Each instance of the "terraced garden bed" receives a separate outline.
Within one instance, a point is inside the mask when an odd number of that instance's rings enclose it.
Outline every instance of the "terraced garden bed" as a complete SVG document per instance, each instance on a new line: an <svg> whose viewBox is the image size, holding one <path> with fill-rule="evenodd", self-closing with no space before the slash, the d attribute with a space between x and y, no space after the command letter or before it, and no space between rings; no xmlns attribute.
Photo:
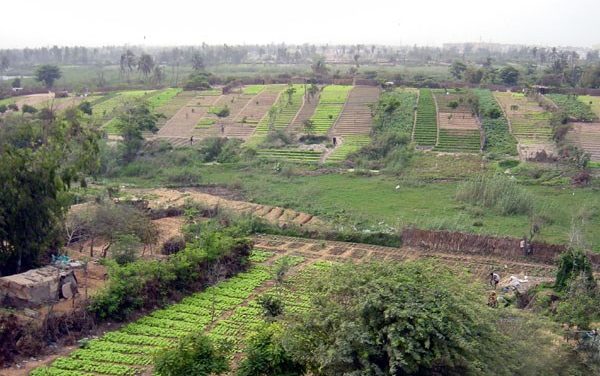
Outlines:
<svg viewBox="0 0 600 376"><path fill-rule="evenodd" d="M321 152L316 151L293 149L259 149L257 152L259 157L267 159L286 160L284 161L303 162L314 163L319 162L322 154Z"/></svg>
<svg viewBox="0 0 600 376"><path fill-rule="evenodd" d="M438 142L433 150L443 152L465 152L476 153L480 152L480 134L479 130L455 129L439 129L439 135Z"/></svg>
<svg viewBox="0 0 600 376"><path fill-rule="evenodd" d="M413 138L417 145L422 146L433 146L436 144L437 134L437 113L431 89L421 89L417 105L417 112Z"/></svg>
<svg viewBox="0 0 600 376"><path fill-rule="evenodd" d="M296 89L291 98L291 104L289 101L287 95L282 94L276 104L271 108L275 108L276 114L273 123L273 129L278 130L285 129L292 121L302 106L304 93L304 85L292 85ZM251 139L249 140L248 145L255 146L259 144L264 138L268 132L271 120L268 112L259 122Z"/></svg>
<svg viewBox="0 0 600 376"><path fill-rule="evenodd" d="M472 91L479 98L480 116L482 126L485 133L485 139L483 148L487 152L512 155L517 155L517 147L515 138L510 132L508 121L504 115L500 106L494 97L491 91L483 89L476 89Z"/></svg>
<svg viewBox="0 0 600 376"><path fill-rule="evenodd" d="M318 135L322 135L326 134L334 123L335 123L343 109L349 93L353 86L337 85L331 85L325 87L322 91L319 102L311 119L314 124L314 133Z"/></svg>

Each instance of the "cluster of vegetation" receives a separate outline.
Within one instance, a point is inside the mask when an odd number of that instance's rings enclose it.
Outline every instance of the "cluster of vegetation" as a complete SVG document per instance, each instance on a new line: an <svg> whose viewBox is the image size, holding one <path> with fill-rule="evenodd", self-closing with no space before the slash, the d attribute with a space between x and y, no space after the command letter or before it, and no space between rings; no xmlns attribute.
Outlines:
<svg viewBox="0 0 600 376"><path fill-rule="evenodd" d="M371 142L348 156L347 164L356 167L368 169L382 169L389 172L398 173L404 170L410 162L413 155L413 150L411 142L411 135L414 118L414 111L416 96L412 91L393 91L385 93L381 96L374 109L375 116Z"/></svg>
<svg viewBox="0 0 600 376"><path fill-rule="evenodd" d="M277 282L272 291L258 297L247 306L235 308L231 317L244 320L244 324L228 319L219 322L205 337L193 337L184 343L193 341L194 345L172 350L158 358L161 374L172 374L184 365L189 371L193 367L219 365L212 370L216 374L231 372L222 360L243 350L242 359L233 373L239 376L282 375L423 374L436 373L482 375L491 373L524 375L543 373L575 374L595 371L593 362L576 352L556 344L556 327L510 308L502 308L495 311L483 305L482 287L469 281L469 277L427 262L411 262L400 264L334 265L318 262L288 277L285 268L274 268L272 278ZM215 341L223 342L234 341L232 347L214 346ZM241 336L246 346L237 344ZM228 329L222 335L220 327Z"/></svg>
<svg viewBox="0 0 600 376"><path fill-rule="evenodd" d="M564 111L567 117L576 121L586 121L590 122L598 119L597 115L591 109L590 105L578 99L577 95L555 94L547 94L547 97L551 99L560 109Z"/></svg>
<svg viewBox="0 0 600 376"><path fill-rule="evenodd" d="M486 208L496 210L503 215L530 214L533 210L533 197L528 193L515 182L499 175L491 176L482 175L460 184L457 191L456 198L461 201Z"/></svg>
<svg viewBox="0 0 600 376"><path fill-rule="evenodd" d="M88 310L102 320L110 319L117 320L125 320L134 312L142 308L148 309L163 305L175 296L187 292L200 290L206 284L214 283L216 278L222 278L222 275L231 275L245 267L244 258L248 256L251 247L249 241L243 238L236 238L220 232L203 233L197 241L189 244L184 250L172 255L165 261L153 261L141 260L121 265L116 264L110 265L109 274L109 283L106 289L92 298ZM218 263L221 269L212 273L207 273Z"/></svg>

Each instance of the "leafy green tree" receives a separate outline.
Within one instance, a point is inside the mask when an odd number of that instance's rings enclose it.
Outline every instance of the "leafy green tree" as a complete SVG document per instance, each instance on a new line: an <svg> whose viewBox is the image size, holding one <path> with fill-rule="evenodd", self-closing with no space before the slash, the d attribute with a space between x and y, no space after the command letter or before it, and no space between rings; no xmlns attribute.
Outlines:
<svg viewBox="0 0 600 376"><path fill-rule="evenodd" d="M5 113L8 109L8 107L4 104L0 104L0 114L1 114Z"/></svg>
<svg viewBox="0 0 600 376"><path fill-rule="evenodd" d="M202 72L197 73L191 73L184 85L184 89L189 90L207 90L211 88L209 80L209 74Z"/></svg>
<svg viewBox="0 0 600 376"><path fill-rule="evenodd" d="M511 66L506 66L500 70L499 75L500 80L506 85L516 85L518 82L520 74L518 70L515 68Z"/></svg>
<svg viewBox="0 0 600 376"><path fill-rule="evenodd" d="M492 324L493 320L476 290L451 271L429 263L415 262L402 264L343 265L318 280L311 288L315 293L314 305L308 312L289 324L290 329L283 342L293 359L302 360L313 373L319 375L429 375L433 374L464 375L511 374L511 365L506 363L502 356L510 349Z"/></svg>
<svg viewBox="0 0 600 376"><path fill-rule="evenodd" d="M156 132L158 129L156 125L161 115L154 113L146 101L136 101L128 106L123 113L118 116L116 126L123 138L124 153L123 155L126 162L131 162L143 145L143 131Z"/></svg>
<svg viewBox="0 0 600 376"><path fill-rule="evenodd" d="M99 132L89 124L82 123L78 117L79 111L75 109L69 109L57 117L47 115L41 111L34 117L12 117L5 120L0 130L0 266L1 273L13 273L36 266L41 253L58 249L62 245L61 232L65 209L68 205L66 192L72 182L94 172L98 164L99 151L98 147Z"/></svg>
<svg viewBox="0 0 600 376"><path fill-rule="evenodd" d="M318 86L313 83L309 86L309 87L307 91L308 93L309 102L314 99L315 95L319 92L319 90Z"/></svg>
<svg viewBox="0 0 600 376"><path fill-rule="evenodd" d="M25 148L17 149L9 145L0 153L0 271L3 275L20 272L38 265L40 254L48 249L59 245L59 238L58 231L64 214L65 206L61 193L66 190L66 186L61 179L59 172L60 160L47 148L37 151Z"/></svg>
<svg viewBox="0 0 600 376"><path fill-rule="evenodd" d="M454 61L450 67L449 69L450 73L454 78L458 79L462 79L464 73L467 69L467 67L463 62L459 61Z"/></svg>
<svg viewBox="0 0 600 376"><path fill-rule="evenodd" d="M204 376L219 375L229 371L228 361L222 349L215 348L211 340L203 334L196 334L183 339L176 348L159 353L155 361L155 371L162 376L181 376L185 375Z"/></svg>
<svg viewBox="0 0 600 376"><path fill-rule="evenodd" d="M271 324L264 327L260 330L251 338L245 351L246 355L239 367L237 372L237 376L262 376L266 375L289 376L300 376L305 374L305 367L293 359L287 352L282 344L282 338L284 334L283 328L277 324Z"/></svg>
<svg viewBox="0 0 600 376"><path fill-rule="evenodd" d="M13 88L17 88L21 87L21 79L17 77L18 78L16 78L12 81L11 86Z"/></svg>
<svg viewBox="0 0 600 376"><path fill-rule="evenodd" d="M46 88L50 90L53 86L55 81L62 77L62 73L58 66L46 64L38 67L35 73L35 79L39 82L43 82Z"/></svg>

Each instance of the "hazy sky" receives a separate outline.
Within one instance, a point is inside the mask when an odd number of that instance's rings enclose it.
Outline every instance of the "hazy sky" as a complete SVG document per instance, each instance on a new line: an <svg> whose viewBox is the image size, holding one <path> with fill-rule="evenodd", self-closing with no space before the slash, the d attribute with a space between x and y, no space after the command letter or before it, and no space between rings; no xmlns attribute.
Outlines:
<svg viewBox="0 0 600 376"><path fill-rule="evenodd" d="M256 43L358 43L439 45L445 42L484 41L511 43L588 47L600 44L600 0L380 0L168 0L153 1L129 0L1 0L0 48L50 46L55 44L96 46L129 44L142 45L185 45L207 43L251 44Z"/></svg>

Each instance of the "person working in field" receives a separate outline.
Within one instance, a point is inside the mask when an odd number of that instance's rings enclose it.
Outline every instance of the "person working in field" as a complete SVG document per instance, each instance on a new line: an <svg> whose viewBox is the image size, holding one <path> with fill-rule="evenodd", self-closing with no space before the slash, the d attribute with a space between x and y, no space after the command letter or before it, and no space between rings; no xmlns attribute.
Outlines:
<svg viewBox="0 0 600 376"><path fill-rule="evenodd" d="M490 284L494 289L495 291L497 286L500 281L500 277L499 274L492 272L489 277L490 277Z"/></svg>

